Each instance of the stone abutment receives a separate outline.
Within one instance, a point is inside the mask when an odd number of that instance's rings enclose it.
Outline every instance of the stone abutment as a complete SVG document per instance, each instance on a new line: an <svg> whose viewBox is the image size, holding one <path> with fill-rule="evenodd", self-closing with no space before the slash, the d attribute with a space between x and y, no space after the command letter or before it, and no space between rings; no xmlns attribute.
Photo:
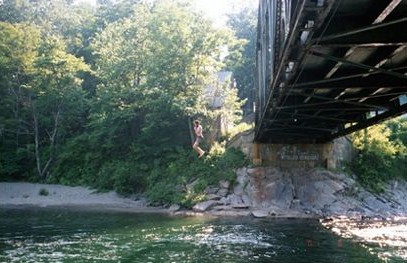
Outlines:
<svg viewBox="0 0 407 263"><path fill-rule="evenodd" d="M241 134L236 137L229 143L229 147L233 147L241 149L249 159L251 159L255 165L270 166L283 169L296 168L302 168L307 169L320 167L332 170L341 169L346 162L350 162L355 155L355 151L350 140L346 137L339 138L329 143L321 144L262 144L254 142L254 131L250 131Z"/></svg>

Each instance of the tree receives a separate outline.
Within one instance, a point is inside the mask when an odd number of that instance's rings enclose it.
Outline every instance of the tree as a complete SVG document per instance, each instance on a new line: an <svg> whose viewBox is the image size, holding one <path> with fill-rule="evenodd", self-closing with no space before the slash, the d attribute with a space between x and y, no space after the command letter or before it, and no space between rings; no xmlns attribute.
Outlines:
<svg viewBox="0 0 407 263"><path fill-rule="evenodd" d="M99 83L90 113L86 132L68 142L63 155L60 156L55 173L62 178L72 178L79 175L80 180L104 189L112 187L122 192L133 192L146 187L150 188L161 181L164 174L157 176L157 172L179 158L178 148L184 146L190 148L189 129L188 124L190 115L205 112L205 107L200 94L209 81L209 77L219 70L222 65L220 60L222 49L231 40L232 34L213 28L210 23L192 11L188 5L171 1L158 1L151 5L136 3L132 9L133 13L106 23L103 30L96 35L90 47L94 51L96 75Z"/></svg>
<svg viewBox="0 0 407 263"><path fill-rule="evenodd" d="M24 0L4 0L4 2L0 7L0 21L6 21L12 23L23 22L36 27L41 33L42 37L56 36L63 39L66 45L68 52L78 57L83 57L86 63L93 64L93 58L92 53L89 47L89 42L99 29L97 23L96 8L86 4L78 5L71 0L38 0L34 1ZM83 84L84 89L92 96L95 91L95 81L92 75L88 73L82 73L85 80Z"/></svg>
<svg viewBox="0 0 407 263"><path fill-rule="evenodd" d="M208 165L202 162L190 171L182 170L193 162L188 123L192 115L210 115L201 94L213 75L223 66L222 55L224 48L236 42L230 31L215 29L210 22L194 12L187 1L140 1L136 0L122 1L101 0L97 9L75 6L71 0L4 0L0 6L0 19L8 22L0 23L0 122L0 175L8 178L69 184L83 184L106 190L114 190L124 194L142 191L161 193L153 199L160 201L165 199L161 192L174 193L176 185L183 184L198 172L211 172L211 181L217 181L232 173L224 173L226 165L218 155L210 160L212 169L204 169ZM231 106L236 104L236 93L224 93ZM242 158L239 154L233 153L228 157L236 166ZM163 185L172 191L158 191ZM184 193L180 192L172 200L178 200ZM235 115L235 110L231 108L226 114ZM186 197L186 203L197 198ZM175 178L167 178L168 173Z"/></svg>
<svg viewBox="0 0 407 263"><path fill-rule="evenodd" d="M250 114L253 110L253 104L255 100L254 92L255 86L254 73L256 57L256 47L257 13L255 9L247 7L238 13L229 15L227 25L234 31L237 38L243 40L240 45L236 45L234 50L228 58L227 65L227 69L233 71L236 80L240 98L248 98L244 107L244 114Z"/></svg>
<svg viewBox="0 0 407 263"><path fill-rule="evenodd" d="M30 163L35 163L39 179L46 180L49 173L50 166L55 156L55 151L63 136L72 135L72 125L76 125L75 112L81 111L83 101L81 91L81 81L76 75L81 71L89 71L89 67L84 64L82 60L65 52L65 47L60 38L53 37L41 40L40 32L37 28L23 24L16 24L0 23L0 54L2 58L0 64L0 70L3 74L0 83L0 89L3 108L1 116L4 120L2 130L2 147L6 153L0 160L2 169L1 173L7 176L14 176L14 174L22 174L28 168ZM28 167L22 165L24 162Z"/></svg>
<svg viewBox="0 0 407 263"><path fill-rule="evenodd" d="M40 33L36 28L23 24L11 24L0 21L0 124L0 148L2 153L0 156L0 174L7 178L15 176L21 177L27 174L26 164L31 162L30 147L27 147L31 141L33 131L31 123L29 110L26 106L29 102L30 85L34 68L34 62L37 57L37 50L40 40Z"/></svg>
<svg viewBox="0 0 407 263"><path fill-rule="evenodd" d="M98 87L100 102L100 110L112 114L119 109L126 109L129 119L127 123L134 123L130 126L138 127L137 137L139 143L151 145L157 142L160 149L166 149L165 145L173 146L185 140L178 141L173 139L181 136L188 139L188 115L196 111L199 95L206 84L207 77L219 68L219 58L222 46L228 41L223 32L215 30L207 21L195 14L186 6L168 1L159 1L153 7L142 4L135 5L133 16L109 24L104 31L97 35L93 44L93 48L98 59L96 64L99 69L98 74L101 83ZM114 108L102 108L106 106Z"/></svg>
<svg viewBox="0 0 407 263"><path fill-rule="evenodd" d="M405 121L398 119L375 125L364 130L354 133L352 137L354 146L359 152L358 157L352 162L351 167L361 182L367 185L376 191L382 191L381 183L393 179L406 177L405 171L407 168L407 146L403 137L406 130Z"/></svg>
<svg viewBox="0 0 407 263"><path fill-rule="evenodd" d="M26 19L24 10L28 8L29 4L28 0L4 0L0 2L0 21L4 22L13 23L20 23L25 21Z"/></svg>
<svg viewBox="0 0 407 263"><path fill-rule="evenodd" d="M50 166L55 157L59 139L63 138L67 134L72 135L72 127L79 118L84 109L84 95L81 85L82 81L78 76L79 72L89 71L91 69L83 61L70 54L66 53L64 43L59 38L53 37L43 40L38 50L38 56L34 62L35 68L31 84L31 92L29 99L32 116L36 165L38 174L41 180L47 180L49 175Z"/></svg>

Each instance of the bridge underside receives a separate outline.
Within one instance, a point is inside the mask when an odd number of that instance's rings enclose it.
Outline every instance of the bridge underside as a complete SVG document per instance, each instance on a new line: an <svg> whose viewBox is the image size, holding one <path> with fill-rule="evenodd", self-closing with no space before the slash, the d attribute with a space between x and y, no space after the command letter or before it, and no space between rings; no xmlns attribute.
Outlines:
<svg viewBox="0 0 407 263"><path fill-rule="evenodd" d="M312 1L293 1L295 7L294 14L290 22L290 30L266 85L269 90L265 97L264 102L260 102L256 128L255 141L266 143L323 143L407 112L407 0L335 0L327 1L316 0Z"/></svg>

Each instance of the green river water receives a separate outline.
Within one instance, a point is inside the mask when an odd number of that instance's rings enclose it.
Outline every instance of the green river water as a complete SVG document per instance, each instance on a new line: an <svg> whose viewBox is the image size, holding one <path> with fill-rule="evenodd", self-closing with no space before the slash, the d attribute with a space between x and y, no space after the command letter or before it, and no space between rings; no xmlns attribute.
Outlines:
<svg viewBox="0 0 407 263"><path fill-rule="evenodd" d="M164 262L200 262L204 263L219 262L276 262L283 263L306 262L370 262L407 262L401 258L393 255L393 248L340 237L324 227L316 220L294 219L215 218L197 217L173 217L160 214L144 214L117 212L84 211L68 209L0 209L0 262ZM383 252L388 255L385 259L379 257Z"/></svg>

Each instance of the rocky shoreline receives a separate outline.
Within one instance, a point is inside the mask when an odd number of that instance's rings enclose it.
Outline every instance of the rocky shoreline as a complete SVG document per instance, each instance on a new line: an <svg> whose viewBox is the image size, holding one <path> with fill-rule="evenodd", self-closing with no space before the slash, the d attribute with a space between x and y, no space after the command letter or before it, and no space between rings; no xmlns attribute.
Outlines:
<svg viewBox="0 0 407 263"><path fill-rule="evenodd" d="M368 219L383 219L406 218L407 212L407 182L394 181L385 186L385 193L380 195L370 192L363 188L352 178L342 173L333 173L327 170L313 169L305 171L298 169L283 170L270 167L258 167L254 168L242 168L237 171L237 182L233 187L229 182L221 181L217 187L210 187L206 189L207 201L196 204L193 208L193 212L187 214L204 213L217 216L243 216L266 217L311 218L335 218ZM173 206L174 213L182 214L186 212L176 212L177 206Z"/></svg>
<svg viewBox="0 0 407 263"><path fill-rule="evenodd" d="M372 193L364 189L352 178L344 174L315 169L309 170L283 170L270 167L238 168L236 183L222 181L216 186L205 188L206 200L197 204L190 210L183 210L179 205L175 204L167 208L149 206L147 201L142 198L123 198L113 192L99 193L84 187L77 187L24 183L0 183L0 207L60 207L135 212L165 213L173 215L196 216L250 216L258 218L268 217L289 218L309 218L326 219L333 218L370 219L386 219L405 218L407 214L407 183L395 181L386 185L384 194L380 195ZM191 183L186 187L193 187L196 181Z"/></svg>

